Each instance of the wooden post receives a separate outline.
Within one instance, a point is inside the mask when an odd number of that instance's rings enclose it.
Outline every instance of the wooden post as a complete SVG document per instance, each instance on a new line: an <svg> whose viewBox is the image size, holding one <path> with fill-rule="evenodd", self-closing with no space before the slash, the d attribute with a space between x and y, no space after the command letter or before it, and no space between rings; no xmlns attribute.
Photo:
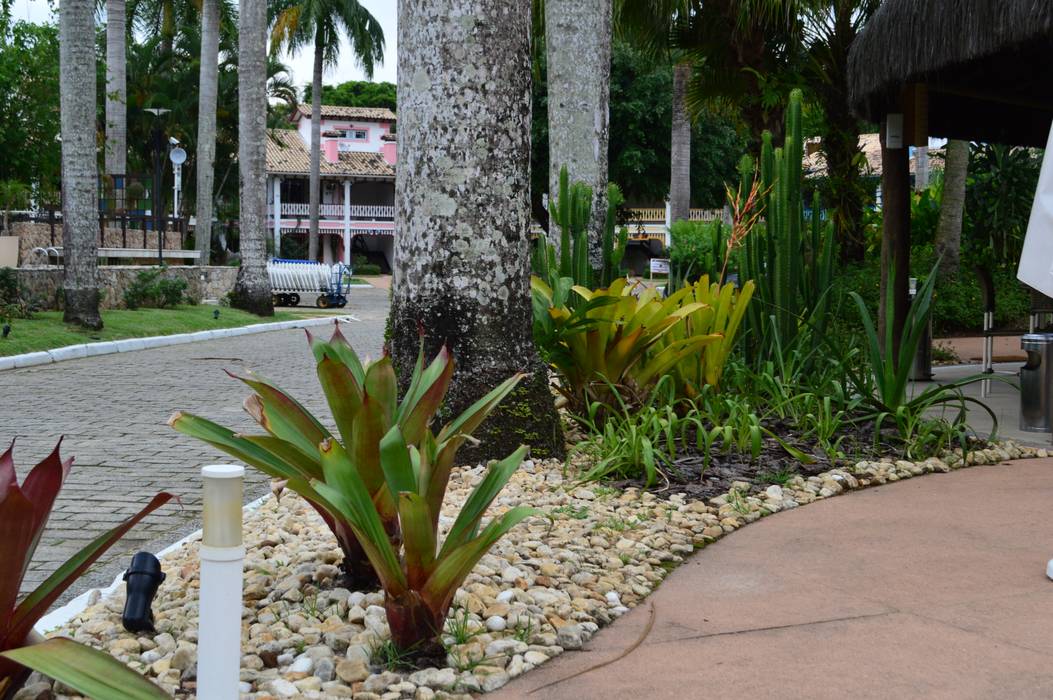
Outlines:
<svg viewBox="0 0 1053 700"><path fill-rule="evenodd" d="M910 224L910 196L909 153L903 142L901 129L889 139L887 120L881 131L882 157L882 174L881 178L883 210L882 244L881 248L882 264L881 291L879 311L879 332L883 339L889 312L887 308L888 285L893 284L893 310L894 356L898 358L900 340L906 315L909 307L910 245L911 241ZM890 279L890 273L894 273L894 277Z"/></svg>

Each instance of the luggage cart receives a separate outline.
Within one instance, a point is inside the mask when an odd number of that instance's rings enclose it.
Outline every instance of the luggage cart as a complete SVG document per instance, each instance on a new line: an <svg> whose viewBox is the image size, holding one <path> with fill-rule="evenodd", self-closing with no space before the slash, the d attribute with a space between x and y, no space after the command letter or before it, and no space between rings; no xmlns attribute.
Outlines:
<svg viewBox="0 0 1053 700"><path fill-rule="evenodd" d="M345 291L344 277L349 273L348 268L341 264L330 266L325 264L299 260L273 259L268 264L267 269L271 284L274 304L278 306L298 306L304 294L317 294L316 303L317 308L345 307L347 302Z"/></svg>

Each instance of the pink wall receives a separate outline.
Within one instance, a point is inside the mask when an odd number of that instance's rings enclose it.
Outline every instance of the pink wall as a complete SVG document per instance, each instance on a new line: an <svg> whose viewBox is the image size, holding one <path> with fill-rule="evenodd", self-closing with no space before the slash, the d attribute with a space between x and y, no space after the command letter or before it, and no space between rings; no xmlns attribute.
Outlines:
<svg viewBox="0 0 1053 700"><path fill-rule="evenodd" d="M338 141L334 139L325 140L323 139L321 146L324 157L330 163L335 163L339 160Z"/></svg>
<svg viewBox="0 0 1053 700"><path fill-rule="evenodd" d="M394 142L385 142L382 148L383 155L387 163L391 165L395 165L397 160L397 144Z"/></svg>

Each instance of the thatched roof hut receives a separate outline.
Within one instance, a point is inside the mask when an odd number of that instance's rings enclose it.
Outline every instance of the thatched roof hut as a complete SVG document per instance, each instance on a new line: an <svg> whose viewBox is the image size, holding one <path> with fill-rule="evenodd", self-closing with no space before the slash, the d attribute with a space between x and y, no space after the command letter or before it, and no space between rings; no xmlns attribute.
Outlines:
<svg viewBox="0 0 1053 700"><path fill-rule="evenodd" d="M852 105L859 116L879 124L888 113L903 112L904 100L915 102L927 117L927 135L1016 145L1045 146L1053 116L1053 0L885 0L853 44L849 61L849 77Z"/></svg>

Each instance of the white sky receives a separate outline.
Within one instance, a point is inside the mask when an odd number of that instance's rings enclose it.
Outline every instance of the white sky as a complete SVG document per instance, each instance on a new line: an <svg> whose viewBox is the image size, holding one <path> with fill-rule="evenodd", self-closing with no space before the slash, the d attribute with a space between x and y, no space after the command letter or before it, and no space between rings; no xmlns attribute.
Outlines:
<svg viewBox="0 0 1053 700"><path fill-rule="evenodd" d="M397 3L393 0L359 0L377 18L384 30L386 42L386 53L383 65L376 67L373 80L380 82L396 82ZM325 84L336 84L351 80L364 80L365 76L352 58L350 50L345 39L339 64L333 69L327 71L324 80ZM38 22L48 21L53 16L48 0L14 0L12 10L12 18ZM290 66L296 85L301 89L311 81L312 65L312 54L308 51L292 57L283 55L283 61Z"/></svg>

